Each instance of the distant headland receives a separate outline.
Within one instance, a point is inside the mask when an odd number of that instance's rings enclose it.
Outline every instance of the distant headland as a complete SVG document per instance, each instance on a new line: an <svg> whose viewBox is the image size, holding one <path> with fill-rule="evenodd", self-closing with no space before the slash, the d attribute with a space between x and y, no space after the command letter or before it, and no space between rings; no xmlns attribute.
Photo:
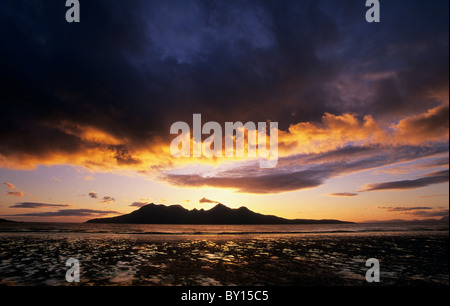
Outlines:
<svg viewBox="0 0 450 306"><path fill-rule="evenodd" d="M0 223L15 223L15 221L14 221L3 219L0 218Z"/></svg>

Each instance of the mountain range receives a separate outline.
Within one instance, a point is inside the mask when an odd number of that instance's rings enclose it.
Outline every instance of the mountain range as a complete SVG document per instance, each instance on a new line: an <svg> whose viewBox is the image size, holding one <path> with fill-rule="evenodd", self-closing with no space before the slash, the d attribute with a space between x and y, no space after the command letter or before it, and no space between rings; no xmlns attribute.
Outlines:
<svg viewBox="0 0 450 306"><path fill-rule="evenodd" d="M287 219L271 215L265 215L254 212L245 207L235 208L230 208L222 204L218 204L209 210L199 209L188 210L179 205L173 205L167 206L160 204L154 204L152 203L144 206L128 214L114 217L94 219L86 221L86 223L117 223L140 224L324 224L353 223L349 222L330 219L315 220L309 219Z"/></svg>
<svg viewBox="0 0 450 306"><path fill-rule="evenodd" d="M449 216L444 216L438 219L433 218L423 219L418 219L408 220L400 219L382 220L369 220L361 222L359 223L405 223L403 222L410 223L448 223L449 221Z"/></svg>

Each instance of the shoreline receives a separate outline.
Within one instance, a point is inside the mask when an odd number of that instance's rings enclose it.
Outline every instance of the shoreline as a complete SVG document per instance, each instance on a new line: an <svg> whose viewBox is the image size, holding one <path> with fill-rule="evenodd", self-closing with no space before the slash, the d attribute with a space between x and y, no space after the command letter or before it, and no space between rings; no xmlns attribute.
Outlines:
<svg viewBox="0 0 450 306"><path fill-rule="evenodd" d="M77 234L22 234L0 235L0 285L89 286L177 286L334 286L358 286L367 285L365 278L367 258L375 258L380 261L381 277L380 285L416 285L439 286L449 284L448 273L449 233L441 232L410 232L374 235L362 234L320 234L269 236L191 236L188 240L181 236L123 235L97 234L93 235ZM75 258L81 262L81 283L67 283L64 277L67 270L65 263L68 258Z"/></svg>

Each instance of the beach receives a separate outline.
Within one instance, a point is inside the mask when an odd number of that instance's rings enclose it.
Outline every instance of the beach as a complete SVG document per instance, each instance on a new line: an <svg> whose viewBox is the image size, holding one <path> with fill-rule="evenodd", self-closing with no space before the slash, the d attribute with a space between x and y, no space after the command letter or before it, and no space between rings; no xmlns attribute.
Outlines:
<svg viewBox="0 0 450 306"><path fill-rule="evenodd" d="M90 286L171 286L175 285L188 286L357 286L372 284L366 281L366 260L373 257L380 262L380 286L403 285L449 285L448 251L449 245L448 229L419 227L412 231L401 228L397 231L363 230L348 230L352 225L340 226L346 230L337 231L334 225L332 231L302 226L304 232L288 230L280 231L280 227L274 227L263 233L252 228L242 232L237 225L225 233L223 227L217 227L217 232L211 233L212 226L193 232L186 232L186 228L160 232L138 230L136 226L117 231L117 228L105 228L98 225L93 231L91 225L75 232L74 227L50 225L19 230L20 225L0 231L0 284L14 286L65 286L69 285ZM67 283L65 276L69 267L64 264L70 258L78 259L80 267L80 283Z"/></svg>

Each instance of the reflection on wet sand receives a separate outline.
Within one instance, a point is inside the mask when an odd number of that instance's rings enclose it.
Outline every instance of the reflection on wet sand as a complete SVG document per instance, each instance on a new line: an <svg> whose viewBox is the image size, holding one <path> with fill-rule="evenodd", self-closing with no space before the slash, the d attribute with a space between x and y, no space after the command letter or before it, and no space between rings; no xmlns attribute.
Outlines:
<svg viewBox="0 0 450 306"><path fill-rule="evenodd" d="M381 285L409 285L413 284L448 285L448 233L434 233L425 235L336 235L332 234L250 237L246 239L227 236L181 238L165 240L146 235L123 236L59 237L48 235L13 235L0 237L0 282L4 285L69 285L65 280L65 262L69 257L77 258L80 262L81 285L284 285L365 285L365 260L373 257L379 259L381 268Z"/></svg>

